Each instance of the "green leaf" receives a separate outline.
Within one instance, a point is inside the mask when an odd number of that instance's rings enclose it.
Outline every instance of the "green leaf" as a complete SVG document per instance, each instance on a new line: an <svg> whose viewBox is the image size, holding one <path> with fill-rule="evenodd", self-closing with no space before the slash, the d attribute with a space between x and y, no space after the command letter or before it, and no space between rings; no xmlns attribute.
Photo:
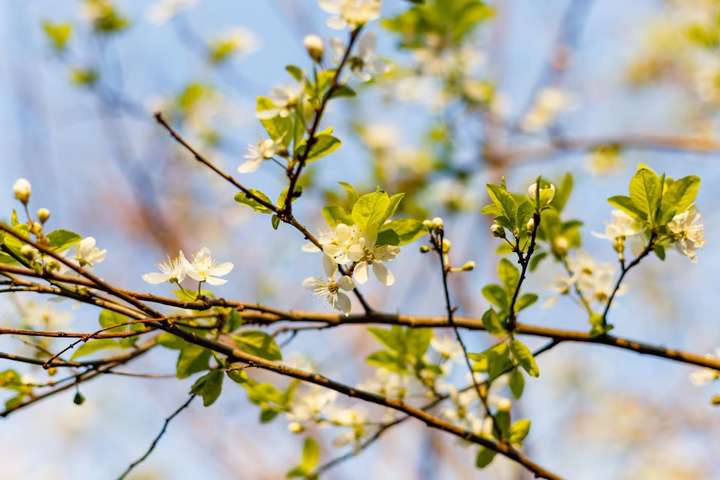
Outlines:
<svg viewBox="0 0 720 480"><path fill-rule="evenodd" d="M495 336L502 337L507 335L507 331L504 327L500 318L494 309L490 308L484 313L482 318L483 324L486 330L491 334Z"/></svg>
<svg viewBox="0 0 720 480"><path fill-rule="evenodd" d="M560 184L556 189L556 193L554 198L550 203L558 212L562 212L572 191L573 187L573 176L567 172Z"/></svg>
<svg viewBox="0 0 720 480"><path fill-rule="evenodd" d="M413 242L427 233L427 229L420 220L409 218L396 219L384 224L379 230L377 244L380 245L393 245L402 246Z"/></svg>
<svg viewBox="0 0 720 480"><path fill-rule="evenodd" d="M333 91L329 98L351 97L355 97L357 95L355 91L351 88L345 84L341 85Z"/></svg>
<svg viewBox="0 0 720 480"><path fill-rule="evenodd" d="M540 372L532 353L528 348L528 347L518 340L514 339L510 344L510 348L515 358L522 368L526 370L528 374L534 377L538 377Z"/></svg>
<svg viewBox="0 0 720 480"><path fill-rule="evenodd" d="M474 371L488 372L488 381L491 381L503 374L513 366L510 357L510 350L505 342L501 342L480 353L468 353L468 357L476 363L472 366Z"/></svg>
<svg viewBox="0 0 720 480"><path fill-rule="evenodd" d="M362 230L366 230L370 227L379 227L381 224L390 203L387 193L383 191L378 191L360 196L358 200L353 207L351 216L354 221Z"/></svg>
<svg viewBox="0 0 720 480"><path fill-rule="evenodd" d="M88 355L100 350L111 348L121 348L118 342L114 340L110 339L98 339L88 341L78 348L71 357L71 360L84 356Z"/></svg>
<svg viewBox="0 0 720 480"><path fill-rule="evenodd" d="M382 225L394 215L400 203L406 194L403 193L398 193L389 198L389 204L387 209L380 222L380 225Z"/></svg>
<svg viewBox="0 0 720 480"><path fill-rule="evenodd" d="M528 201L524 199L517 209L516 215L516 219L515 223L519 229L524 229L530 219L532 218L535 211L535 206Z"/></svg>
<svg viewBox="0 0 720 480"><path fill-rule="evenodd" d="M522 419L515 422L510 428L509 433L509 441L511 444L521 446L523 441L529 433L531 421L527 419Z"/></svg>
<svg viewBox="0 0 720 480"><path fill-rule="evenodd" d="M272 214L275 212L273 210L263 205L253 198L248 197L245 192L240 192L235 195L235 201L241 204L246 205L250 207L257 212L267 214ZM265 194L258 190L252 189L248 190L255 196L271 205L273 204Z"/></svg>
<svg viewBox="0 0 720 480"><path fill-rule="evenodd" d="M239 384L244 384L248 382L249 378L244 370L227 370L227 375L230 379Z"/></svg>
<svg viewBox="0 0 720 480"><path fill-rule="evenodd" d="M282 360L282 355L280 349L275 341L271 336L264 332L256 330L249 330L240 332L233 337L235 344L242 350L253 355L269 360L274 361Z"/></svg>
<svg viewBox="0 0 720 480"><path fill-rule="evenodd" d="M281 410L275 407L264 407L261 409L260 422L263 424L268 423L275 419L281 412Z"/></svg>
<svg viewBox="0 0 720 480"><path fill-rule="evenodd" d="M132 320L126 316L110 310L104 309L101 313L99 317L99 323L102 328L106 328L110 326L128 322ZM128 326L126 325L106 330L109 332L122 332L127 330Z"/></svg>
<svg viewBox="0 0 720 480"><path fill-rule="evenodd" d="M630 193L630 197L634 205L642 212L647 214L651 224L653 224L656 212L660 201L661 189L661 185L657 175L649 169L641 168L636 173L631 180L629 188Z"/></svg>
<svg viewBox="0 0 720 480"><path fill-rule="evenodd" d="M490 284L482 287L482 294L487 300L501 309L501 311L507 312L509 307L508 303L508 299L506 291L501 286L494 284Z"/></svg>
<svg viewBox="0 0 720 480"><path fill-rule="evenodd" d="M157 337L157 344L169 349L181 350L190 344L183 339L168 332L164 332Z"/></svg>
<svg viewBox="0 0 720 480"><path fill-rule="evenodd" d="M210 350L198 345L189 344L181 350L177 364L177 379L183 379L188 377L195 373L210 369L209 362L212 353Z"/></svg>
<svg viewBox="0 0 720 480"><path fill-rule="evenodd" d="M516 399L520 399L523 393L524 389L525 382L524 377L521 370L516 368L510 373L508 382L511 391L513 395Z"/></svg>
<svg viewBox="0 0 720 480"><path fill-rule="evenodd" d="M629 197L625 196L612 196L607 199L608 203L626 213L632 217L640 221L646 221L648 217L646 213L637 208L633 202Z"/></svg>
<svg viewBox="0 0 720 480"><path fill-rule="evenodd" d="M519 298L516 302L515 307L515 311L518 312L534 304L538 299L538 295L531 293L526 293Z"/></svg>
<svg viewBox="0 0 720 480"><path fill-rule="evenodd" d="M302 70L298 67L294 65L287 65L285 68L288 73L298 82L302 82L304 78L304 74Z"/></svg>
<svg viewBox="0 0 720 480"><path fill-rule="evenodd" d="M653 248L653 251L656 255L661 261L664 261L666 256L665 252L665 248L661 245L658 245Z"/></svg>
<svg viewBox="0 0 720 480"><path fill-rule="evenodd" d="M292 120L288 117L283 117L277 116L271 119L264 119L260 120L261 123L266 130L270 138L275 141L278 141L287 135L292 127ZM264 97L257 97L257 112L260 112L276 108L271 99ZM287 139L291 138L288 134Z"/></svg>
<svg viewBox="0 0 720 480"><path fill-rule="evenodd" d="M516 218L516 209L517 209L515 201L512 196L504 189L500 186L488 183L487 188L488 193L492 201L503 211L506 218L513 220ZM510 228L511 232L514 228Z"/></svg>
<svg viewBox="0 0 720 480"><path fill-rule="evenodd" d="M426 352L430 345L433 333L431 328L407 328L405 332L405 347L408 355L416 359L420 359Z"/></svg>
<svg viewBox="0 0 720 480"><path fill-rule="evenodd" d="M56 251L62 251L71 247L77 244L82 240L81 236L73 232L66 230L56 230L47 234L46 236L49 242L49 246Z"/></svg>
<svg viewBox="0 0 720 480"><path fill-rule="evenodd" d="M203 405L207 407L213 404L221 394L224 377L224 371L220 369L215 369L198 379L191 388L190 393L200 395L203 399Z"/></svg>
<svg viewBox="0 0 720 480"><path fill-rule="evenodd" d="M520 271L512 262L504 258L500 260L497 269L498 275L503 283L508 298L512 298L519 281L520 275Z"/></svg>
<svg viewBox="0 0 720 480"><path fill-rule="evenodd" d="M353 209L352 208L357 201L359 197L356 191L353 186L348 183L344 182L337 182L345 189L349 205L349 208Z"/></svg>
<svg viewBox="0 0 720 480"><path fill-rule="evenodd" d="M660 223L664 224L671 220L675 214L684 212L694 201L697 195L701 181L699 177L693 175L679 179L671 184L664 193L662 200L662 210L668 213L666 214Z"/></svg>
<svg viewBox="0 0 720 480"><path fill-rule="evenodd" d="M322 208L321 212L326 221L329 226L334 227L341 223L348 225L353 225L354 222L351 216L346 212L344 208L334 205L328 205Z"/></svg>
<svg viewBox="0 0 720 480"><path fill-rule="evenodd" d="M548 253L545 251L536 251L531 258L530 261L529 267L531 272L535 271L537 267L542 260L547 257Z"/></svg>
<svg viewBox="0 0 720 480"><path fill-rule="evenodd" d="M310 472L318 464L320 456L320 449L318 444L312 437L307 437L304 442L302 454L302 460L301 464L305 471Z"/></svg>
<svg viewBox="0 0 720 480"><path fill-rule="evenodd" d="M380 343L394 351L401 352L405 352L404 337L402 327L394 325L389 329L370 327L366 330L377 339Z"/></svg>
<svg viewBox="0 0 720 480"><path fill-rule="evenodd" d="M306 162L312 162L332 153L340 147L342 143L339 139L331 135L320 134L315 136L311 149L306 158L305 157L307 146L303 141L295 150L294 155L298 158L305 158Z"/></svg>
<svg viewBox="0 0 720 480"><path fill-rule="evenodd" d="M490 465L495 457L497 452L484 447L479 447L478 452L476 458L476 468L482 469Z"/></svg>
<svg viewBox="0 0 720 480"><path fill-rule="evenodd" d="M275 214L273 214L271 218L271 224L274 230L277 230L279 226L280 222L280 218Z"/></svg>
<svg viewBox="0 0 720 480"><path fill-rule="evenodd" d="M60 52L65 50L72 32L72 25L68 23L62 24L55 24L46 21L42 23L43 28L52 46L56 51Z"/></svg>
<svg viewBox="0 0 720 480"><path fill-rule="evenodd" d="M408 370L404 359L396 353L385 350L379 350L369 355L366 360L367 363L387 370L396 373L405 374Z"/></svg>

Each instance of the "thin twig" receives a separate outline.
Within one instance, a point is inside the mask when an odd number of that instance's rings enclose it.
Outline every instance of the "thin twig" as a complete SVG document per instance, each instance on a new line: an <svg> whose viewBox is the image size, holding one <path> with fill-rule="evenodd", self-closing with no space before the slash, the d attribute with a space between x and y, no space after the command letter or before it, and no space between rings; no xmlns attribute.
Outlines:
<svg viewBox="0 0 720 480"><path fill-rule="evenodd" d="M170 422L179 414L188 407L197 395L193 393L173 414L166 418L163 427L143 456L131 464L119 478L118 476L118 480L123 480L131 471L134 468L145 460L152 452L165 433Z"/></svg>

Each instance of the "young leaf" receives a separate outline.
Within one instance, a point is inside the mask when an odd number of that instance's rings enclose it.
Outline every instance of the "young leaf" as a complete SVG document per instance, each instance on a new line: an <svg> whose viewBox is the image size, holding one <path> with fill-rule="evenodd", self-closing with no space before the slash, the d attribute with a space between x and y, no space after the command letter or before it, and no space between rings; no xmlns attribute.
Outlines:
<svg viewBox="0 0 720 480"><path fill-rule="evenodd" d="M410 218L396 219L382 225L378 234L377 245L394 245L401 246L413 242L427 233L427 228L418 220Z"/></svg>
<svg viewBox="0 0 720 480"><path fill-rule="evenodd" d="M501 286L494 284L490 284L482 287L482 294L487 300L501 309L501 311L507 312L508 308L508 299L506 291Z"/></svg>
<svg viewBox="0 0 720 480"><path fill-rule="evenodd" d="M250 354L272 361L282 360L282 355L280 350L274 339L266 333L258 330L249 330L240 332L233 337L235 344L242 350Z"/></svg>
<svg viewBox="0 0 720 480"><path fill-rule="evenodd" d="M497 452L481 446L478 451L476 458L476 467L480 469L484 468L490 465L495 457Z"/></svg>
<svg viewBox="0 0 720 480"><path fill-rule="evenodd" d="M223 379L224 381L224 371L220 369L215 369L198 379L191 388L190 393L200 395L203 399L203 405L207 407L213 404L221 394Z"/></svg>
<svg viewBox="0 0 720 480"><path fill-rule="evenodd" d="M303 468L307 473L313 470L318 463L320 456L320 449L318 444L312 437L307 437L304 442L302 454L302 460L301 464Z"/></svg>
<svg viewBox="0 0 720 480"><path fill-rule="evenodd" d="M49 242L49 246L56 251L62 251L71 247L77 244L82 240L81 236L73 232L66 230L56 230L47 234L46 237Z"/></svg>
<svg viewBox="0 0 720 480"><path fill-rule="evenodd" d="M128 317L118 313L110 310L104 309L101 313L99 317L99 323L102 328L106 328L110 326L128 322L132 320ZM128 326L127 325L114 328L106 331L108 332L121 332L127 330Z"/></svg>
<svg viewBox="0 0 720 480"><path fill-rule="evenodd" d="M531 421L527 419L522 419L517 421L510 427L509 432L509 441L512 445L516 445L521 446L523 441L529 433Z"/></svg>
<svg viewBox="0 0 720 480"><path fill-rule="evenodd" d="M508 382L511 391L513 395L516 399L520 399L524 390L525 381L521 370L516 368L510 373Z"/></svg>
<svg viewBox="0 0 720 480"><path fill-rule="evenodd" d="M553 199L550 203L558 212L562 212L572 191L573 187L573 176L567 172L560 184L556 189L556 193Z"/></svg>
<svg viewBox="0 0 720 480"><path fill-rule="evenodd" d="M640 221L644 221L648 218L646 213L640 210L633 202L630 197L624 196L618 195L620 196L613 196L608 198L607 202L611 205L626 213L632 217Z"/></svg>
<svg viewBox="0 0 720 480"><path fill-rule="evenodd" d="M512 262L504 258L500 260L497 269L498 275L503 283L508 298L511 298L513 295L519 280L520 274L519 270Z"/></svg>
<svg viewBox="0 0 720 480"><path fill-rule="evenodd" d="M634 205L642 212L647 214L651 224L654 222L655 214L659 204L662 187L656 174L650 170L645 168L640 168L633 177L630 182L629 190L631 199Z"/></svg>
<svg viewBox="0 0 720 480"><path fill-rule="evenodd" d="M241 204L247 205L257 212L267 214L274 214L273 210L263 205L256 200L247 196L245 192L240 192L235 195L235 201ZM248 190L255 196L268 203L269 204L273 204L270 200L265 194L258 190L252 189Z"/></svg>
<svg viewBox="0 0 720 480"><path fill-rule="evenodd" d="M483 324L487 332L495 336L502 337L508 334L504 327L500 318L494 309L490 308L484 313L482 318Z"/></svg>
<svg viewBox="0 0 720 480"><path fill-rule="evenodd" d="M351 216L355 223L363 230L374 226L379 227L384 216L389 207L390 201L386 192L382 191L378 191L360 196L358 200L353 207Z"/></svg>
<svg viewBox="0 0 720 480"><path fill-rule="evenodd" d="M538 299L538 295L531 293L526 293L519 298L516 302L515 307L515 311L518 312L534 304Z"/></svg>
<svg viewBox="0 0 720 480"><path fill-rule="evenodd" d="M487 188L488 193L492 201L504 212L504 216L512 221L516 218L516 206L515 201L512 196L502 187L488 183ZM510 228L511 232L514 228Z"/></svg>
<svg viewBox="0 0 720 480"><path fill-rule="evenodd" d="M188 377L195 373L210 369L209 360L211 356L211 351L198 345L189 344L181 350L177 363L176 374L178 379L183 379Z"/></svg>
<svg viewBox="0 0 720 480"><path fill-rule="evenodd" d="M322 208L321 212L326 221L329 226L334 227L341 223L348 225L353 225L354 223L352 218L342 207L335 205L328 205Z"/></svg>
<svg viewBox="0 0 720 480"><path fill-rule="evenodd" d="M116 341L111 339L99 339L95 340L91 340L85 343L78 348L71 357L71 360L87 355L91 354L97 351L110 348L120 348L120 344Z"/></svg>
<svg viewBox="0 0 720 480"><path fill-rule="evenodd" d="M348 183L344 182L337 182L346 190L349 206L352 210L352 208L357 201L359 197L356 191L353 186Z"/></svg>
<svg viewBox="0 0 720 480"><path fill-rule="evenodd" d="M518 340L511 340L510 348L515 358L522 368L526 370L528 374L534 377L538 377L540 372L532 353L523 343Z"/></svg>

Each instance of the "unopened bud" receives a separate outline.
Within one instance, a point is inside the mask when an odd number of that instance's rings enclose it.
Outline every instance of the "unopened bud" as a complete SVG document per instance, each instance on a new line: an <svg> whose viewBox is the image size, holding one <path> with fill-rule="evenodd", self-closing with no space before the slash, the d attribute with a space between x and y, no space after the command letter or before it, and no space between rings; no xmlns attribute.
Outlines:
<svg viewBox="0 0 720 480"><path fill-rule="evenodd" d="M493 224L490 229L493 236L499 238L506 238L505 229L501 226L497 224Z"/></svg>
<svg viewBox="0 0 720 480"><path fill-rule="evenodd" d="M13 187L13 191L16 199L23 203L23 204L27 205L31 195L31 185L26 179L22 178L16 181Z"/></svg>
<svg viewBox="0 0 720 480"><path fill-rule="evenodd" d="M564 237L558 236L560 237L556 237L552 244L552 250L557 256L562 257L566 255L569 249L569 244L568 240Z"/></svg>
<svg viewBox="0 0 720 480"><path fill-rule="evenodd" d="M442 249L443 253L448 253L451 247L451 244L449 240L445 239L444 239L442 243Z"/></svg>
<svg viewBox="0 0 720 480"><path fill-rule="evenodd" d="M512 406L512 405L511 401L505 398L500 398L497 404L497 408L499 412L500 411L509 412Z"/></svg>
<svg viewBox="0 0 720 480"><path fill-rule="evenodd" d="M463 271L470 271L474 270L475 266L475 262L471 261L469 261L465 263L462 268Z"/></svg>
<svg viewBox="0 0 720 480"><path fill-rule="evenodd" d="M549 184L539 189L540 198L539 199L539 204L543 205L547 204L551 202L555 195L555 188L553 184ZM536 198L538 187L537 183L533 183L528 189L528 196L535 202Z"/></svg>
<svg viewBox="0 0 720 480"><path fill-rule="evenodd" d="M324 51L324 45L322 40L319 36L315 35L308 35L303 38L303 43L310 57L317 63L321 62Z"/></svg>
<svg viewBox="0 0 720 480"><path fill-rule="evenodd" d="M430 251L430 247L426 245L424 245L419 248L420 253L428 253Z"/></svg>
<svg viewBox="0 0 720 480"><path fill-rule="evenodd" d="M29 228L30 232L36 235L39 235L42 231L42 226L40 223L36 222L32 221L34 222L30 222Z"/></svg>
<svg viewBox="0 0 720 480"><path fill-rule="evenodd" d="M711 400L712 405L715 406L720 406L720 395L715 395Z"/></svg>
<svg viewBox="0 0 720 480"><path fill-rule="evenodd" d="M288 430L292 433L298 434L303 432L304 431L304 427L298 422L290 422L288 425Z"/></svg>
<svg viewBox="0 0 720 480"><path fill-rule="evenodd" d="M50 212L49 210L45 208L40 208L37 213L38 219L42 224L46 223L50 216Z"/></svg>
<svg viewBox="0 0 720 480"><path fill-rule="evenodd" d="M434 217L432 220L432 224L435 229L443 229L444 227L444 223L441 217Z"/></svg>
<svg viewBox="0 0 720 480"><path fill-rule="evenodd" d="M527 233L531 235L535 230L535 223L534 218L530 218L526 225L526 229Z"/></svg>
<svg viewBox="0 0 720 480"><path fill-rule="evenodd" d="M433 225L432 221L430 220L424 220L422 225L429 229L432 229Z"/></svg>
<svg viewBox="0 0 720 480"><path fill-rule="evenodd" d="M85 401L85 397L78 391L75 395L73 399L73 403L77 405L82 405Z"/></svg>
<svg viewBox="0 0 720 480"><path fill-rule="evenodd" d="M29 260L33 260L35 258L37 254L37 250L30 245L26 244L21 247L20 251L21 255Z"/></svg>

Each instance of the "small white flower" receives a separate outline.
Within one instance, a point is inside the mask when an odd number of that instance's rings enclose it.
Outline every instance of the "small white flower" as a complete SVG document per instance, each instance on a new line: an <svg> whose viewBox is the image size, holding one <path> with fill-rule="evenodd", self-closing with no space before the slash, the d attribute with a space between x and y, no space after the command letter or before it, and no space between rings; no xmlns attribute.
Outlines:
<svg viewBox="0 0 720 480"><path fill-rule="evenodd" d="M167 282L174 283L181 283L186 277L188 273L188 270L192 268L190 264L185 257L182 251L179 251L179 257L172 259L168 256L167 262L160 263L156 264L162 273L154 272L142 275L142 279L148 283L153 284L158 284Z"/></svg>
<svg viewBox="0 0 720 480"><path fill-rule="evenodd" d="M163 24L177 14L180 10L188 9L198 1L196 0L160 0L152 5L148 10L147 15L150 21L157 24Z"/></svg>
<svg viewBox="0 0 720 480"><path fill-rule="evenodd" d="M302 395L297 395L293 396L294 401L286 415L287 419L291 421L302 422L322 418L325 410L332 405L336 398L338 393L335 391L321 388L317 388L310 392Z"/></svg>
<svg viewBox="0 0 720 480"><path fill-rule="evenodd" d="M208 247L203 247L200 251L193 256L193 260L191 264L187 266L187 275L193 279L200 282L206 282L211 285L216 286L225 284L228 281L217 277L225 276L233 270L234 266L231 262L226 262L219 264L212 258L211 253Z"/></svg>
<svg viewBox="0 0 720 480"><path fill-rule="evenodd" d="M483 433L483 419L473 413L471 407L478 398L476 391L472 388L461 392L454 386L449 386L449 394L452 406L442 410L441 415L460 427L471 431L477 434Z"/></svg>
<svg viewBox="0 0 720 480"><path fill-rule="evenodd" d="M687 256L693 264L697 262L696 254L696 250L705 245L706 240L703 236L704 225L702 223L702 217L697 211L696 205L692 205L688 210L675 216L667 225L668 229L673 235L673 242L679 252Z"/></svg>
<svg viewBox="0 0 720 480"><path fill-rule="evenodd" d="M353 245L358 245L362 236L359 228L355 225L350 226L340 223L333 230L326 232L320 234L318 241L322 246L323 252L333 258L339 264L344 265L351 261L348 252Z"/></svg>
<svg viewBox="0 0 720 480"><path fill-rule="evenodd" d="M552 296L548 297L543 303L541 307L544 308L550 308L556 304L560 296L569 294L571 288L575 283L578 277L575 275L569 277L565 275L558 275L553 282L548 288L556 293Z"/></svg>
<svg viewBox="0 0 720 480"><path fill-rule="evenodd" d="M303 40L303 44L307 51L309 56L316 62L321 62L323 56L324 50L324 45L323 41L319 36L315 35L306 35Z"/></svg>
<svg viewBox="0 0 720 480"><path fill-rule="evenodd" d="M462 349L458 343L454 338L448 336L438 337L433 336L430 343L433 349L437 351L440 354L442 358L451 360L455 358L461 357L463 353Z"/></svg>
<svg viewBox="0 0 720 480"><path fill-rule="evenodd" d="M96 240L92 237L86 237L76 246L75 253L75 261L82 267L91 267L95 264L102 262L106 257L107 251L106 249L100 250L96 247Z"/></svg>
<svg viewBox="0 0 720 480"><path fill-rule="evenodd" d="M250 144L248 147L247 152L242 158L248 159L238 168L238 172L243 173L250 173L256 171L260 166L263 160L270 160L275 154L277 145L272 139L267 139L261 141L256 144Z"/></svg>
<svg viewBox="0 0 720 480"><path fill-rule="evenodd" d="M615 210L611 213L615 221L611 223L604 222L606 226L604 235L596 232L591 232L595 237L600 238L607 239L611 241L616 242L618 238L625 238L637 235L643 231L643 226L632 217L626 213L620 210Z"/></svg>
<svg viewBox="0 0 720 480"><path fill-rule="evenodd" d="M340 290L351 291L355 286L353 280L348 276L344 275L337 281L334 280L338 273L338 265L335 260L328 255L323 255L323 265L327 278L321 277L309 277L304 280L302 284L303 288L314 292L316 296L323 298L334 308L343 312L347 317L351 310L351 302L349 297Z"/></svg>
<svg viewBox="0 0 720 480"><path fill-rule="evenodd" d="M394 284L395 278L388 268L383 263L388 262L395 258L400 252L400 248L396 246L385 245L381 246L375 246L377 236L377 232L373 230L365 233L360 239L358 244L351 245L348 251L348 256L353 262L357 262L354 269L354 276L359 284L363 284L367 282L368 278L368 271L371 265L375 277L383 284L387 286Z"/></svg>
<svg viewBox="0 0 720 480"><path fill-rule="evenodd" d="M64 330L69 324L72 317L71 313L61 311L54 307L47 304L38 304L32 301L28 301L18 305L18 309L22 317L23 324L35 329L56 331L57 330Z"/></svg>
<svg viewBox="0 0 720 480"><path fill-rule="evenodd" d="M406 376L380 368L375 370L375 378L369 379L362 383L357 385L357 389L374 392L386 397L399 399L404 398L406 391Z"/></svg>
<svg viewBox="0 0 720 480"><path fill-rule="evenodd" d="M373 32L366 32L360 38L357 43L356 54L350 57L348 61L351 71L358 80L365 82L371 80L372 76L388 73L392 67L390 63L379 58L375 53L377 38ZM343 56L348 46L340 38L330 38L330 45L334 53L337 55L336 62Z"/></svg>
<svg viewBox="0 0 720 480"><path fill-rule="evenodd" d="M323 10L336 16L331 18L327 21L327 25L331 28L339 30L348 26L353 30L369 21L377 19L380 14L381 4L381 0L319 0L319 5Z"/></svg>
<svg viewBox="0 0 720 480"><path fill-rule="evenodd" d="M571 107L574 102L571 96L562 90L555 88L546 88L537 95L534 105L523 119L521 123L522 129L528 132L534 132L539 130L552 122L560 112Z"/></svg>
<svg viewBox="0 0 720 480"><path fill-rule="evenodd" d="M269 98L274 103L274 108L257 112L256 117L262 120L272 119L278 116L284 118L290 116L296 105L300 102L300 98L303 92L303 85L295 86L276 86L272 88L269 94Z"/></svg>
<svg viewBox="0 0 720 480"><path fill-rule="evenodd" d="M702 387L719 378L720 378L720 371L714 369L706 368L701 368L690 373L689 377L691 381L694 385ZM715 355L708 354L704 356L709 359L720 359L720 348L715 348Z"/></svg>

